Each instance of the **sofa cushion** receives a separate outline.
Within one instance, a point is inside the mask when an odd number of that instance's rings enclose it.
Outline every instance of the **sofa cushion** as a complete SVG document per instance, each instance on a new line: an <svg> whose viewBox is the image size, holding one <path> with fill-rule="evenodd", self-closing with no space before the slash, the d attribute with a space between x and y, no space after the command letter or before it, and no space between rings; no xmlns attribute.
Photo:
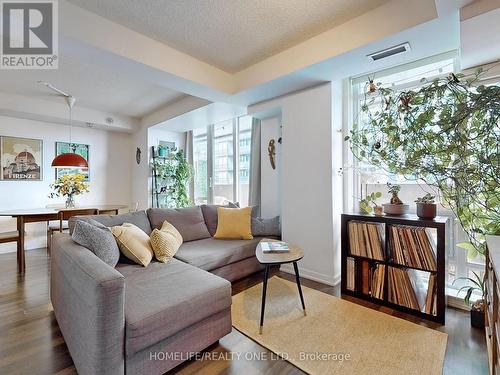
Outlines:
<svg viewBox="0 0 500 375"><path fill-rule="evenodd" d="M257 237L251 240L219 240L212 238L186 243L181 246L175 256L178 259L207 271L211 271L220 267L230 264L255 256L255 251L257 244L262 239Z"/></svg>
<svg viewBox="0 0 500 375"><path fill-rule="evenodd" d="M217 230L213 238L222 239L236 239L249 240L253 239L251 228L251 217L252 207L238 208L228 208L220 207L217 209L218 217L218 221Z"/></svg>
<svg viewBox="0 0 500 375"><path fill-rule="evenodd" d="M168 263L152 262L147 269L137 265L118 264L116 268L125 278L125 350L127 356L131 355L177 333L183 329L188 327L230 307L231 303L231 285L228 281L180 261L173 259Z"/></svg>
<svg viewBox="0 0 500 375"><path fill-rule="evenodd" d="M89 220L89 222L77 220L75 226L75 228L72 234L72 238L75 242L91 251L103 261L112 267L115 267L119 260L120 256L120 252L116 240L109 228L94 220Z"/></svg>
<svg viewBox="0 0 500 375"><path fill-rule="evenodd" d="M111 228L111 232L115 237L120 250L124 256L138 264L147 267L150 263L154 255L149 236L135 225L129 223L125 223L120 226L115 226Z"/></svg>
<svg viewBox="0 0 500 375"><path fill-rule="evenodd" d="M170 261L173 257L183 242L182 236L174 226L167 221L166 220L160 230L155 228L152 232L150 238L151 245L156 259L161 262L166 263Z"/></svg>
<svg viewBox="0 0 500 375"><path fill-rule="evenodd" d="M138 211L136 212L128 213L116 215L99 215L79 216L75 216L69 219L69 227L71 234L74 228L75 220L89 221L90 218L108 227L119 226L125 223L129 223L133 224L143 230L146 234L150 235L152 230L148 217L145 211Z"/></svg>
<svg viewBox="0 0 500 375"><path fill-rule="evenodd" d="M252 234L255 236L272 236L277 237L281 236L280 220L280 216L276 216L276 217L268 219L264 219L260 218L252 217L252 224L251 222L252 230Z"/></svg>
<svg viewBox="0 0 500 375"><path fill-rule="evenodd" d="M218 221L218 215L217 210L219 207L234 208L239 208L238 204L229 202L227 205L209 205L205 204L201 206L202 211L207 228L212 238L215 234L217 229Z"/></svg>
<svg viewBox="0 0 500 375"><path fill-rule="evenodd" d="M187 242L202 239L209 238L210 234L207 229L201 209L199 206L190 207L175 209L169 209L151 208L146 211L152 228L161 229L162 225L165 220L172 224L181 234L184 242Z"/></svg>

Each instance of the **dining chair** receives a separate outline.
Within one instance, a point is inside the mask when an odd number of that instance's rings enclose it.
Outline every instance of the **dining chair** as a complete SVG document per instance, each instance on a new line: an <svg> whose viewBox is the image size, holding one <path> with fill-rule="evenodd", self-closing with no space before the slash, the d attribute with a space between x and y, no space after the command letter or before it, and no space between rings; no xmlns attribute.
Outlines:
<svg viewBox="0 0 500 375"><path fill-rule="evenodd" d="M0 233L0 244L12 242L18 242L19 240L19 232L17 231L9 231L11 232L6 232Z"/></svg>
<svg viewBox="0 0 500 375"><path fill-rule="evenodd" d="M51 251L52 236L54 232L62 232L69 229L68 221L71 217L76 216L80 216L95 215L99 214L99 210L94 208L89 208L83 209L74 208L76 209L61 209L58 213L58 219L54 221L49 222L47 228L47 251L49 255Z"/></svg>

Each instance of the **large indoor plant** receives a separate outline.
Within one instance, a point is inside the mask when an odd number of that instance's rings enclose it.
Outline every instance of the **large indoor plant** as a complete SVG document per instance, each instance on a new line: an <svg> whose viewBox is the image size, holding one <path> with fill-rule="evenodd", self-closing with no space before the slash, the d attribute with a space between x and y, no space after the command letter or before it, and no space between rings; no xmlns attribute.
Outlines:
<svg viewBox="0 0 500 375"><path fill-rule="evenodd" d="M172 149L167 159L155 161L154 164L156 170L158 182L164 196L164 206L171 208L178 208L190 206L192 202L189 196L188 189L189 182L193 176L193 169L186 159L183 150Z"/></svg>
<svg viewBox="0 0 500 375"><path fill-rule="evenodd" d="M474 252L485 253L484 239L486 234L500 234L500 124L500 85L479 85L481 70L471 76L453 74L427 82L422 78L423 85L418 89L399 92L379 85L375 93L367 93L361 110L367 120L357 124L350 135L345 138L350 144L355 157L391 173L402 175L409 180L422 180L427 184L438 188L444 201L455 214L468 236L470 243L461 245L469 250L469 257Z"/></svg>

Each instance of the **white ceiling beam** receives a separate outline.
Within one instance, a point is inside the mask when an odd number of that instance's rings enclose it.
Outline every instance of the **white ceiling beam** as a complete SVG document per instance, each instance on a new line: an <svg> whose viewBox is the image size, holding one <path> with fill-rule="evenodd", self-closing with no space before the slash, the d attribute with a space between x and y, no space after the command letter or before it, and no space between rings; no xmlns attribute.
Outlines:
<svg viewBox="0 0 500 375"><path fill-rule="evenodd" d="M188 96L166 106L156 111L141 119L141 127L146 128L158 125L174 118L178 117L182 115L206 106L212 103L212 102L206 100L198 97Z"/></svg>
<svg viewBox="0 0 500 375"><path fill-rule="evenodd" d="M61 103L31 98L23 96L3 93L0 92L0 115L11 117L21 118L57 124L69 125L69 108L61 97ZM131 133L137 130L139 126L139 120L131 117L100 111L79 106L77 101L72 113L73 120L72 121L72 126L89 127L111 131L117 131ZM114 122L108 123L105 119L112 118Z"/></svg>
<svg viewBox="0 0 500 375"><path fill-rule="evenodd" d="M145 66L173 75L189 82L223 92L230 93L234 91L233 75L199 60L168 46L125 27L64 1L60 1L60 23L59 27L61 35L66 41L70 40L77 41L86 45Z"/></svg>

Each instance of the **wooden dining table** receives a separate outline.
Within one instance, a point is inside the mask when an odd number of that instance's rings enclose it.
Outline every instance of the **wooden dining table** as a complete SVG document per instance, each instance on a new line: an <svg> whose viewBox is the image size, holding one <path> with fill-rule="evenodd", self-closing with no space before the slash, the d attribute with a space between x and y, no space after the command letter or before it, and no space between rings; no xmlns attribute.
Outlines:
<svg viewBox="0 0 500 375"><path fill-rule="evenodd" d="M60 208L54 207L48 208L24 209L6 210L8 211L0 211L0 217L9 217L16 218L17 222L18 239L17 244L17 257L18 273L25 273L25 224L29 223L46 222L59 219L59 213L65 210L72 210L62 207ZM79 206L71 209L93 209L97 210L99 214L118 214L119 210L127 208L129 207L125 205L92 205L90 206Z"/></svg>

